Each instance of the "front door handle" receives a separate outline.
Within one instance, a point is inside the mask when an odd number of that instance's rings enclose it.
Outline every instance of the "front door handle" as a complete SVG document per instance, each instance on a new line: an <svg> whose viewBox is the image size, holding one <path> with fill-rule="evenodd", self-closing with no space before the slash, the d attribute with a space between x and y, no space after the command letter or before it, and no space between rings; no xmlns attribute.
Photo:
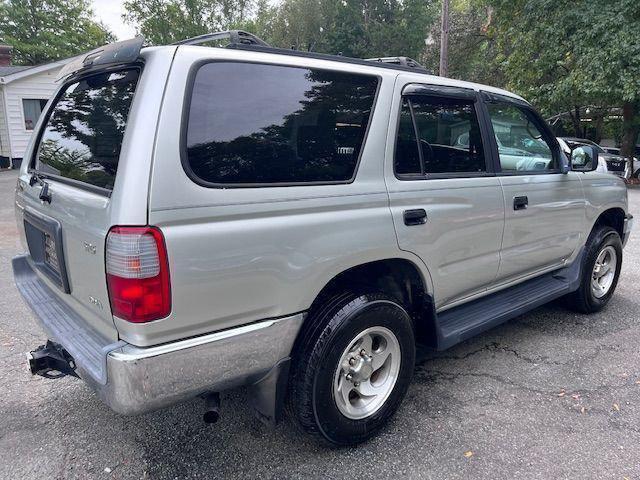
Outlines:
<svg viewBox="0 0 640 480"><path fill-rule="evenodd" d="M516 210L522 210L527 208L528 204L528 197L526 196L516 196L518 197L514 197L513 204L513 209Z"/></svg>
<svg viewBox="0 0 640 480"><path fill-rule="evenodd" d="M427 223L427 212L423 209L414 209L412 210L405 210L403 214L404 223L408 226L421 225Z"/></svg>

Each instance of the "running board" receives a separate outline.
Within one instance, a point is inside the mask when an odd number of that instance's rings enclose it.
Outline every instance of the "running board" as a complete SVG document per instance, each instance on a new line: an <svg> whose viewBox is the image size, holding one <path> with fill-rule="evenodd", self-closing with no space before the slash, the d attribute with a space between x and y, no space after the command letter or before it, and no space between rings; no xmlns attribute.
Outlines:
<svg viewBox="0 0 640 480"><path fill-rule="evenodd" d="M482 298L445 311L437 315L438 335L438 349L443 350L547 303L561 297L578 289L580 284L580 267L582 263L582 252L571 266L533 279Z"/></svg>

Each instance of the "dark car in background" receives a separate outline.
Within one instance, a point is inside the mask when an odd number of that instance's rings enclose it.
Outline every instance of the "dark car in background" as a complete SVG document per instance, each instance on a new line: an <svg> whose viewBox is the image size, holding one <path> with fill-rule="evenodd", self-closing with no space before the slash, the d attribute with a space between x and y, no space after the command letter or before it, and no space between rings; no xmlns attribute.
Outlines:
<svg viewBox="0 0 640 480"><path fill-rule="evenodd" d="M607 152L604 148L592 141L587 139L571 137L561 137L561 138L571 150L580 146L587 145L595 147L599 154L599 158L603 159L606 163L608 172L616 175L627 180L631 177L632 169L631 161L628 160L621 155Z"/></svg>
<svg viewBox="0 0 640 480"><path fill-rule="evenodd" d="M632 160L631 173L632 178L638 178L640 175L640 160L637 155L640 155L640 149L636 148L636 157L635 155ZM621 149L617 147L602 147L606 153L611 154L622 156L621 153Z"/></svg>

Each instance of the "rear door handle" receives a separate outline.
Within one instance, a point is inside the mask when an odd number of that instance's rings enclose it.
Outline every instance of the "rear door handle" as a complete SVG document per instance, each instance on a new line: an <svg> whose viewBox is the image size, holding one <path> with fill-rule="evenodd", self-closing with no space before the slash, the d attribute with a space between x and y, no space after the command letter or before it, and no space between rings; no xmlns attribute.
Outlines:
<svg viewBox="0 0 640 480"><path fill-rule="evenodd" d="M404 223L408 226L421 225L427 223L427 212L423 209L413 209L411 210L405 210L403 214Z"/></svg>
<svg viewBox="0 0 640 480"><path fill-rule="evenodd" d="M522 210L527 208L528 204L528 197L526 196L516 196L518 197L514 197L513 204L513 209L516 210Z"/></svg>

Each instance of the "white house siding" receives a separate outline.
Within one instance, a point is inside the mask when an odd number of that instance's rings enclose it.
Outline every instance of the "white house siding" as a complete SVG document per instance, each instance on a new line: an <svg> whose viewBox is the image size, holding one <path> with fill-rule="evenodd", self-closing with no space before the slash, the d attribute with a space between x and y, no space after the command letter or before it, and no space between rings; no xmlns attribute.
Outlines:
<svg viewBox="0 0 640 480"><path fill-rule="evenodd" d="M5 118L3 91L5 86L0 86L0 157L5 157L9 158L11 155L9 148L9 141L7 125Z"/></svg>
<svg viewBox="0 0 640 480"><path fill-rule="evenodd" d="M58 86L55 80L60 68L55 68L50 70L33 74L13 81L3 86L6 91L7 112L4 116L7 120L11 137L12 158L22 158L32 134L33 130L26 130L25 126L22 99L46 99L50 98Z"/></svg>

